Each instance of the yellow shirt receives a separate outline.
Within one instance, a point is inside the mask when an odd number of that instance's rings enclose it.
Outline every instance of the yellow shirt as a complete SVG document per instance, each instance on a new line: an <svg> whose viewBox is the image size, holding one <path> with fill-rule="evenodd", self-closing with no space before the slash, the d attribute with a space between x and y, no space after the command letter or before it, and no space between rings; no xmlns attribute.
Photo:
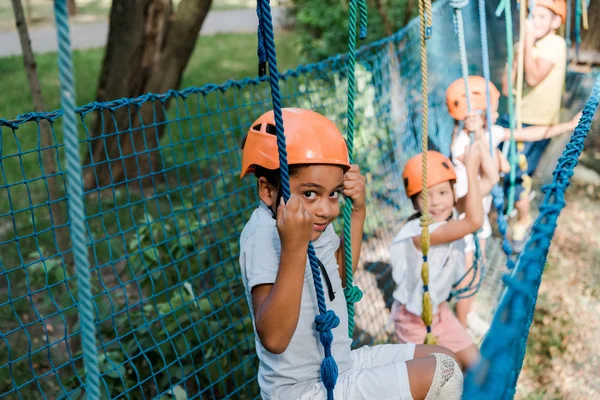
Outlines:
<svg viewBox="0 0 600 400"><path fill-rule="evenodd" d="M562 93L565 81L566 72L567 52L566 42L562 37L555 34L549 34L537 41L534 45L532 54L534 59L542 58L554 63L554 65L546 77L534 87L530 87L524 81L521 115L522 122L531 125L549 125L559 123L560 108Z"/></svg>

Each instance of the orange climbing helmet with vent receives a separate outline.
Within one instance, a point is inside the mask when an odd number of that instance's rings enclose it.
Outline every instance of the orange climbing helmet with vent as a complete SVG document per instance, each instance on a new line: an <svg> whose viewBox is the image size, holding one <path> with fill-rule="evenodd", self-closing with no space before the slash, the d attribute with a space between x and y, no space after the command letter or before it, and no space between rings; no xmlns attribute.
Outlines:
<svg viewBox="0 0 600 400"><path fill-rule="evenodd" d="M467 99L465 93L465 87L463 78L459 78L448 87L446 94L446 101L449 113L455 120L465 120L467 112ZM484 78L480 76L468 76L468 83L470 95L471 105L473 110L485 110L487 106L486 97L486 82ZM494 84L490 82L490 98L493 104L497 105L500 97L500 93L497 89Z"/></svg>
<svg viewBox="0 0 600 400"><path fill-rule="evenodd" d="M282 108L284 132L285 133L288 165L301 164L319 164L338 165L346 170L350 168L348 149L342 134L335 124L325 116L310 110L298 108ZM242 143L242 161L241 178L254 171L256 165L267 169L274 170L280 167L275 126L274 112L271 110L259 117L252 125Z"/></svg>
<svg viewBox="0 0 600 400"><path fill-rule="evenodd" d="M427 153L427 187L429 188L446 181L456 181L456 174L450 159L436 151L429 150ZM405 165L402 177L404 182L406 193L409 198L421 192L423 187L422 176L422 154L420 153L409 160Z"/></svg>
<svg viewBox="0 0 600 400"><path fill-rule="evenodd" d="M561 17L562 23L564 24L566 20L566 15L567 9L565 0L535 0L535 7L539 6L544 7L549 9L557 15Z"/></svg>

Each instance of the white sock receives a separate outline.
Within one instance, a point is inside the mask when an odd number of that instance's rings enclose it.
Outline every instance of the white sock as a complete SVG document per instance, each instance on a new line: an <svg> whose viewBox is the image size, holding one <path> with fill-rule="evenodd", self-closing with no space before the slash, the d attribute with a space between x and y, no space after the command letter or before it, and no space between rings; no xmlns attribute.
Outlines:
<svg viewBox="0 0 600 400"><path fill-rule="evenodd" d="M435 371L431 385L425 400L460 400L463 392L463 374L457 362L451 357L442 353L433 353L436 359L436 366Z"/></svg>

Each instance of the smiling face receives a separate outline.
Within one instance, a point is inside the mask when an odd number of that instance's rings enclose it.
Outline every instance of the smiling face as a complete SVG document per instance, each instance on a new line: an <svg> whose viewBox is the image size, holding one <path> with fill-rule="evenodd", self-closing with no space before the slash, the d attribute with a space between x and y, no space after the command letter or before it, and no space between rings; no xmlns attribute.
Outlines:
<svg viewBox="0 0 600 400"><path fill-rule="evenodd" d="M446 181L433 186L428 189L429 197L429 210L431 215L435 222L440 222L447 221L452 215L455 202L455 196L452 184L450 181ZM423 204L422 194L420 193L413 197L413 203L416 209L422 212Z"/></svg>
<svg viewBox="0 0 600 400"><path fill-rule="evenodd" d="M561 17L556 14L548 8L542 6L538 6L533 9L531 15L534 28L534 32L536 39L540 39L546 36L550 32L559 28L562 22Z"/></svg>
<svg viewBox="0 0 600 400"><path fill-rule="evenodd" d="M309 212L313 219L313 230L312 241L317 240L329 225L340 213L339 197L343 188L344 172L340 166L330 165L307 165L302 166L290 173L290 189L292 194L298 196L303 200L304 206ZM263 176L259 181L259 194L262 200L275 212L279 188L268 183Z"/></svg>

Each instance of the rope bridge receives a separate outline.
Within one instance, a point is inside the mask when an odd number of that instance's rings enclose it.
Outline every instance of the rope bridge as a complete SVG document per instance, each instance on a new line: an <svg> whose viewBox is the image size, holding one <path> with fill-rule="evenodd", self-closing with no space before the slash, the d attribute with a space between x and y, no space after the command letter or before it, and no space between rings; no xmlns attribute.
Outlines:
<svg viewBox="0 0 600 400"><path fill-rule="evenodd" d="M241 139L254 119L273 106L268 76L82 106L74 109L73 82L66 76L62 81L63 109L52 112L22 114L13 119L0 119L0 318L0 396L12 399L51 398L258 399L253 330L239 275L239 233L258 202L253 181L239 179ZM369 208L361 265L353 281L365 294L355 306L354 346L390 341L388 320L392 286L386 246L413 208L405 196L401 176L403 163L421 150L422 110L419 20L414 20L396 34L356 50L354 120L354 160L367 175ZM511 398L519 371L545 253L563 201L562 196L597 104L599 91L597 82L581 122L561 159L527 248L511 276L504 278L506 289L491 331L481 348L484 360L466 380L465 397ZM433 8L433 31L428 41L428 146L448 155L453 123L446 110L444 95L447 85L461 75L459 48L453 37L452 9L446 1L437 1ZM281 102L287 107L304 107L323 113L345 128L352 116L347 105L349 70L346 53L278 75ZM491 6L487 11L490 42L490 76L497 85L506 57L503 20L494 17ZM108 138L156 137L159 145L121 150L122 158L96 160L90 149L99 141L108 146ZM481 61L477 5L473 3L463 9L470 62ZM570 107L579 108L594 81L590 76L570 75L567 81ZM107 164L126 171L123 179L82 187L81 173L99 183L95 171ZM480 297L494 298L501 289L502 262L497 262L495 271L490 264ZM61 45L69 47L64 0L55 2ZM41 146L41 124L49 124L54 146ZM49 151L59 165L55 173L49 173L42 160ZM69 217L68 223L58 224L52 212L57 203ZM69 231L74 245L61 252L58 237ZM70 69L70 49L61 49L61 72ZM49 185L59 185L60 198L50 196ZM469 64L469 74L481 74L480 64ZM146 109L151 109L152 119L143 119Z"/></svg>

